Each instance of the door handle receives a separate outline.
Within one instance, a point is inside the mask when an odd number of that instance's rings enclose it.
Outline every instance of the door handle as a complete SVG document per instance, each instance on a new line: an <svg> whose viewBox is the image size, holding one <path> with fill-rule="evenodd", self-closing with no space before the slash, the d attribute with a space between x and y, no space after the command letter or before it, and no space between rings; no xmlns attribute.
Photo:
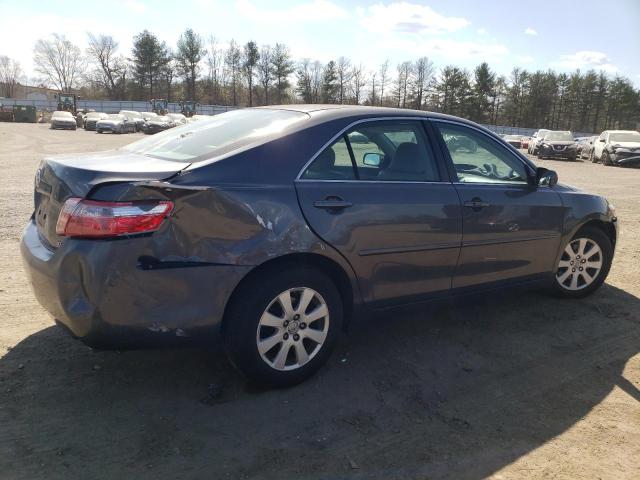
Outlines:
<svg viewBox="0 0 640 480"><path fill-rule="evenodd" d="M339 197L328 197L323 200L319 200L314 202L314 207L323 209L332 210L341 210L345 208L351 207L353 204L350 202L346 201Z"/></svg>
<svg viewBox="0 0 640 480"><path fill-rule="evenodd" d="M475 211L477 211L485 207L487 207L491 205L487 202L482 201L480 198L475 197L470 201L466 201L463 203L464 207L470 208L474 210Z"/></svg>

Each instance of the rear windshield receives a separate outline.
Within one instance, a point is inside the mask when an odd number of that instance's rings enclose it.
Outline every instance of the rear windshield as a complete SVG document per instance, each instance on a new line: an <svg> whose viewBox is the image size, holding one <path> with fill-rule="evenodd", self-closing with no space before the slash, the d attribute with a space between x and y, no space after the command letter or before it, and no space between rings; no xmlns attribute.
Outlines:
<svg viewBox="0 0 640 480"><path fill-rule="evenodd" d="M270 136L276 135L292 125L308 118L307 114L293 111L264 109L243 109L224 113L171 129L128 145L124 149L130 151L163 159L183 162L188 161L196 161L214 157L258 142Z"/></svg>
<svg viewBox="0 0 640 480"><path fill-rule="evenodd" d="M550 132L545 135L545 140L556 141L573 141L574 139L571 133L572 132L564 131L559 131L555 132Z"/></svg>
<svg viewBox="0 0 640 480"><path fill-rule="evenodd" d="M612 142L640 142L640 133L632 132L626 132L624 133L611 133L609 139Z"/></svg>

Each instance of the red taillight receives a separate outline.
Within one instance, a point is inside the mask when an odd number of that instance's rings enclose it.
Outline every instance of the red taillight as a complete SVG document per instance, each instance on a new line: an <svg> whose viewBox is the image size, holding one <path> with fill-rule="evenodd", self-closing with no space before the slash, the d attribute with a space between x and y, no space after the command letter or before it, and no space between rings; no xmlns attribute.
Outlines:
<svg viewBox="0 0 640 480"><path fill-rule="evenodd" d="M152 232L158 230L163 221L171 212L173 208L173 203L168 201L114 202L93 201L76 198L69 198L62 207L56 226L56 233L61 236L98 238L113 237Z"/></svg>

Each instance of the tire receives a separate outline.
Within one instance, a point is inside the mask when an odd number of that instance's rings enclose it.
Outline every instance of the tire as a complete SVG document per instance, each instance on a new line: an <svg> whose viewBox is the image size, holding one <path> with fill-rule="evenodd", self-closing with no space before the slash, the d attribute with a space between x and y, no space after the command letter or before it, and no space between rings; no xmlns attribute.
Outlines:
<svg viewBox="0 0 640 480"><path fill-rule="evenodd" d="M544 159L543 155L542 155L541 151L538 151L537 154L537 158L540 160Z"/></svg>
<svg viewBox="0 0 640 480"><path fill-rule="evenodd" d="M604 151L603 152L601 156L602 164L606 166L612 166L612 163L610 159L608 152Z"/></svg>
<svg viewBox="0 0 640 480"><path fill-rule="evenodd" d="M595 156L593 150L592 150L589 155L589 158L592 163L598 163L598 159Z"/></svg>
<svg viewBox="0 0 640 480"><path fill-rule="evenodd" d="M553 294L565 298L580 298L590 295L603 284L610 270L613 254L613 248L607 235L600 229L593 227L584 227L574 235L570 242L565 246L555 273L553 283Z"/></svg>
<svg viewBox="0 0 640 480"><path fill-rule="evenodd" d="M239 286L240 290L232 299L225 315L223 334L226 348L231 361L251 382L272 387L286 387L300 383L315 373L328 360L342 327L343 306L340 295L333 281L320 271L310 268L293 267L266 270ZM291 307L287 316L280 298L289 299ZM308 298L306 317L299 303ZM302 320L323 313L327 313L306 324ZM258 342L267 340L260 350ZM321 342L311 340L312 336Z"/></svg>

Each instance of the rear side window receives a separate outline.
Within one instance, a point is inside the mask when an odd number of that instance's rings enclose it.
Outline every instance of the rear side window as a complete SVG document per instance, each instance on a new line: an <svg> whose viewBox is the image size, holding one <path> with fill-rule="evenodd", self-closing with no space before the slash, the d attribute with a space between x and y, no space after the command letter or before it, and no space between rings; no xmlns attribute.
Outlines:
<svg viewBox="0 0 640 480"><path fill-rule="evenodd" d="M435 159L428 144L421 121L376 121L361 124L353 128L320 153L302 175L302 179L331 180L410 181L440 181ZM347 168L349 160L351 168Z"/></svg>
<svg viewBox="0 0 640 480"><path fill-rule="evenodd" d="M295 124L310 118L307 114L293 111L270 109L241 109L217 115L154 135L150 137L133 143L123 148L126 150L167 160L195 162L199 160L212 158L265 140L278 135ZM184 115L178 114L178 118L184 119Z"/></svg>

